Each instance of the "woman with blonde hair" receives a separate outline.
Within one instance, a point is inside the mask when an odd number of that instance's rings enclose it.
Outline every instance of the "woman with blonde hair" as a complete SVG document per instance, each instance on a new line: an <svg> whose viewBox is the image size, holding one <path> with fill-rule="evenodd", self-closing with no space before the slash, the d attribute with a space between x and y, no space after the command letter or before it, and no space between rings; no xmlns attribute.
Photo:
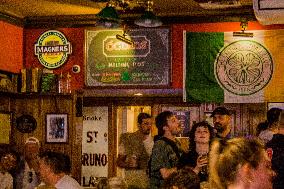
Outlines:
<svg viewBox="0 0 284 189"><path fill-rule="evenodd" d="M210 152L209 159L209 176L210 188L215 189L272 189L272 179L275 174L271 168L271 162L266 153L263 143L256 139L238 138L234 138L229 140L217 140L213 141Z"/></svg>

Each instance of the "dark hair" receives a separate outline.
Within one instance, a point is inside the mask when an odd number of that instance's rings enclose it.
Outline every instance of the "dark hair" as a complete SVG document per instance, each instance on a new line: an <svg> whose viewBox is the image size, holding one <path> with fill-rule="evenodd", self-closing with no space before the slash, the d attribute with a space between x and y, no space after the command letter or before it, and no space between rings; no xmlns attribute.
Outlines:
<svg viewBox="0 0 284 189"><path fill-rule="evenodd" d="M231 183L235 182L239 165L243 165L247 163L254 169L258 167L262 157L265 151L264 146L258 139L254 138L247 138L241 137L239 138L235 138L227 140L223 139L215 140L212 143L210 152L209 157L210 157L209 162L209 175L210 183L212 188L225 188Z"/></svg>
<svg viewBox="0 0 284 189"><path fill-rule="evenodd" d="M147 113L140 113L138 116L138 124L142 124L143 119L147 119L152 117Z"/></svg>
<svg viewBox="0 0 284 189"><path fill-rule="evenodd" d="M273 124L279 121L280 115L282 110L278 108L272 108L268 110L267 113L267 120L269 128L272 124Z"/></svg>
<svg viewBox="0 0 284 189"><path fill-rule="evenodd" d="M187 168L184 168L180 169L176 172L172 174L166 179L162 188L165 189L169 189L173 187L173 186L177 186L178 188L195 189L200 189L200 181L198 175L192 170Z"/></svg>
<svg viewBox="0 0 284 189"><path fill-rule="evenodd" d="M159 113L155 119L155 123L158 130L158 134L159 136L163 136L164 134L164 132L163 127L167 125L167 121L169 120L166 120L174 115L173 112L169 111L164 111L160 113Z"/></svg>
<svg viewBox="0 0 284 189"><path fill-rule="evenodd" d="M266 121L264 122L262 122L257 125L256 130L256 136L259 136L260 133L265 130L268 129L268 122Z"/></svg>
<svg viewBox="0 0 284 189"><path fill-rule="evenodd" d="M210 136L209 141L210 142L211 142L215 135L214 134L214 130L212 126L206 121L202 121L202 122L195 123L192 127L189 133L189 140L190 140L189 144L189 148L190 150L195 151L196 149L196 143L194 139L195 139L195 133L198 127L201 127L208 128Z"/></svg>
<svg viewBox="0 0 284 189"><path fill-rule="evenodd" d="M229 115L230 117L231 114L229 110L227 108L223 107L218 107L216 108L215 108L210 117L214 117L216 115Z"/></svg>
<svg viewBox="0 0 284 189"><path fill-rule="evenodd" d="M69 156L65 154L58 152L47 151L45 152L44 152L39 155L40 159L42 159L46 164L50 166L51 170L56 174L62 173L69 174L70 174L71 170L71 164Z"/></svg>

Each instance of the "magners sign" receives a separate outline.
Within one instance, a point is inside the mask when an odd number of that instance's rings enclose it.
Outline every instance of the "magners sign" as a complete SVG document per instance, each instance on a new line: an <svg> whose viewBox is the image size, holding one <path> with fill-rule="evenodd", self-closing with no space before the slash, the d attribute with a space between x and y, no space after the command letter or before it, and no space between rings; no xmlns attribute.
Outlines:
<svg viewBox="0 0 284 189"><path fill-rule="evenodd" d="M39 62L45 67L50 69L54 69L59 67L63 65L67 60L69 54L71 54L72 50L70 42L68 42L66 36L65 38L64 34L58 31L54 30L49 30L42 34L35 45L35 55L37 55Z"/></svg>

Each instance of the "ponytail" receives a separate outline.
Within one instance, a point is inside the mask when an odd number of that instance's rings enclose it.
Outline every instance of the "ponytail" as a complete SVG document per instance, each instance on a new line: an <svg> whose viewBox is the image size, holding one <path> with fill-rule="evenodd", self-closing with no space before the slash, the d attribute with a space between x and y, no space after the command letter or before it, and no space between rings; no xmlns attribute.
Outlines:
<svg viewBox="0 0 284 189"><path fill-rule="evenodd" d="M211 147L209 154L210 159L209 166L209 180L210 188L219 189L224 189L224 187L222 186L218 172L218 168L220 161L220 154L222 150L222 141L217 139L212 142Z"/></svg>

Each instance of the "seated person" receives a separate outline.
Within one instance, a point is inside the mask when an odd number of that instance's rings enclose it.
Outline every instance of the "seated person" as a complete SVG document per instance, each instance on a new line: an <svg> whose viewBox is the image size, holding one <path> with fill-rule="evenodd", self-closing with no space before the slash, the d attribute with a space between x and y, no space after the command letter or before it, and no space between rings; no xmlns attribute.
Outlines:
<svg viewBox="0 0 284 189"><path fill-rule="evenodd" d="M0 188L7 189L12 189L13 187L13 178L11 174L8 172L10 171L14 168L16 167L17 158L16 155L11 152L3 152L1 153L0 154L0 184L1 184Z"/></svg>

